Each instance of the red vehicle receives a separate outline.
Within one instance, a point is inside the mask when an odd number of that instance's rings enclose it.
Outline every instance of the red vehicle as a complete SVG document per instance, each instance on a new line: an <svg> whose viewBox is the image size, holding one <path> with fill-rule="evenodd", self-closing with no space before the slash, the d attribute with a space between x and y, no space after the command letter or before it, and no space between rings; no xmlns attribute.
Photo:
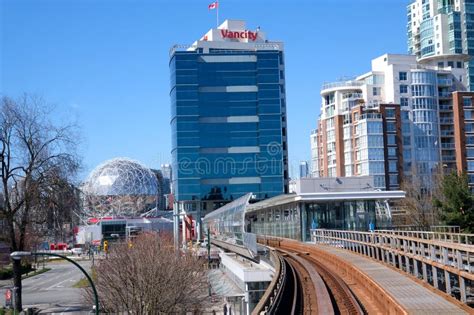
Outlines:
<svg viewBox="0 0 474 315"><path fill-rule="evenodd" d="M68 246L66 243L56 243L58 244L51 243L50 246L50 250L67 250Z"/></svg>

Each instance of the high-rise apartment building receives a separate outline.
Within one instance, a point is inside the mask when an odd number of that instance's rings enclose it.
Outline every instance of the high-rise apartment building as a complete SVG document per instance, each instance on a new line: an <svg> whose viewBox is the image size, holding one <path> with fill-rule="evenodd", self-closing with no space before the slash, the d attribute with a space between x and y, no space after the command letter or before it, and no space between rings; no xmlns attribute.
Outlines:
<svg viewBox="0 0 474 315"><path fill-rule="evenodd" d="M283 43L268 40L265 33L259 28L252 30L247 29L244 21L227 20L217 28L211 29L200 39L188 46L173 46L170 52L171 87L170 91L171 107L173 190L177 212L196 213L198 220L207 211L213 210L252 191L255 199L263 199L281 194L288 191L287 140L285 87L285 71Z"/></svg>
<svg viewBox="0 0 474 315"><path fill-rule="evenodd" d="M416 0L407 6L407 22L408 52L417 56L419 63L431 62L435 59L441 63L444 61L449 67L465 67L467 74L465 79L468 90L474 91L474 60L468 57L474 56L474 1L470 0ZM459 60L450 60L452 55L458 55Z"/></svg>
<svg viewBox="0 0 474 315"><path fill-rule="evenodd" d="M423 181L428 187L433 174L441 168L447 170L468 166L470 159L469 154L473 154L474 150L463 152L455 149L474 140L467 130L474 127L471 123L473 92L465 92L465 67L450 67L463 60L463 56L453 55L441 64L441 59L421 63L417 61L415 56L387 54L373 60L371 71L354 79L325 84L321 90L322 102L318 128L311 133L312 159L312 176L329 177L373 175L376 188L385 189L398 189L402 178L408 178L414 175L423 177Z"/></svg>
<svg viewBox="0 0 474 315"><path fill-rule="evenodd" d="M309 166L307 161L301 161L299 165L299 178L305 178L309 177Z"/></svg>

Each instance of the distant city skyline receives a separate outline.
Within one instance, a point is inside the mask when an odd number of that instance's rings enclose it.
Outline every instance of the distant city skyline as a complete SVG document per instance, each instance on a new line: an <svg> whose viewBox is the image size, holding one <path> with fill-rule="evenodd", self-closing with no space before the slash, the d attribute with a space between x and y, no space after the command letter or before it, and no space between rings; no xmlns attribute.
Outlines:
<svg viewBox="0 0 474 315"><path fill-rule="evenodd" d="M42 96L47 102L57 105L57 119L68 119L79 123L82 131L81 153L84 158L84 167L79 177L81 181L97 164L115 157L128 157L139 161L152 168L159 168L161 164L171 162L171 151L168 51L173 44L190 44L216 25L215 12L208 10L209 1L109 1L70 1L66 3L58 0L32 1L17 1L7 0L0 3L0 44L0 96L17 97L25 92ZM219 10L220 22L227 18L247 20L250 29L263 28L271 38L285 42L290 175L297 178L300 160L310 160L309 131L314 128L320 105L320 88L323 82L369 71L366 61L385 53L406 53L406 1L384 1L368 0L355 2L345 1L300 1L297 5L284 1L221 1Z"/></svg>

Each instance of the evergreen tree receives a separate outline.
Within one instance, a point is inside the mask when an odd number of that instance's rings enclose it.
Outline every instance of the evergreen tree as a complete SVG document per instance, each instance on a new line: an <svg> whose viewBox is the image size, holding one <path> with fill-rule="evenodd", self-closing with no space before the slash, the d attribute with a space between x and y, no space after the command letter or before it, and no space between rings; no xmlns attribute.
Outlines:
<svg viewBox="0 0 474 315"><path fill-rule="evenodd" d="M443 221L449 225L458 225L463 232L474 232L474 197L469 188L468 183L468 178L466 174L459 174L454 171L451 174L444 176L441 185L442 198L434 200L434 205L440 209Z"/></svg>

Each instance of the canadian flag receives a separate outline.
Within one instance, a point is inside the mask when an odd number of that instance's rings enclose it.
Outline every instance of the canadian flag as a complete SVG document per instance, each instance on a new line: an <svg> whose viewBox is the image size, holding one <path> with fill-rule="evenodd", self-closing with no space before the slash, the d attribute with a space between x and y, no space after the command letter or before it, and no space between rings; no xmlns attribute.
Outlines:
<svg viewBox="0 0 474 315"><path fill-rule="evenodd" d="M218 1L216 1L208 5L208 9L211 10L218 8Z"/></svg>

